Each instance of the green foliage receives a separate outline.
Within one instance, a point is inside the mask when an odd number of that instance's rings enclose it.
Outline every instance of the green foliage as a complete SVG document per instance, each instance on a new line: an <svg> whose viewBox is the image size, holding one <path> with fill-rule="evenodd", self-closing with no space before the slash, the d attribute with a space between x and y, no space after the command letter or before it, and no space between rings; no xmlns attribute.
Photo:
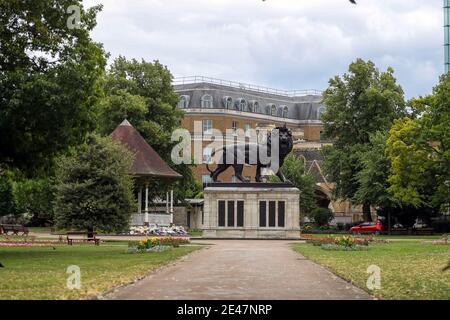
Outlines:
<svg viewBox="0 0 450 320"><path fill-rule="evenodd" d="M333 214L330 209L326 208L317 208L312 211L311 215L314 220L315 223L319 226L326 226L332 221L334 217Z"/></svg>
<svg viewBox="0 0 450 320"><path fill-rule="evenodd" d="M14 197L13 190L13 185L10 179L5 174L3 175L0 174L0 216L13 215L17 214L17 209Z"/></svg>
<svg viewBox="0 0 450 320"><path fill-rule="evenodd" d="M373 168L368 168L365 173L361 173L368 161L370 154L365 154L373 148L371 137L378 132L382 134L388 130L395 119L405 114L405 105L402 87L396 83L393 68L388 68L387 72L380 72L371 61L366 62L360 59L349 66L349 72L341 77L337 76L329 80L329 87L324 94L324 102L328 108L321 118L324 123L324 137L333 141L333 146L326 147L323 151L325 158L324 168L327 175L335 184L334 196L338 198L351 199L357 203L363 204L365 220L371 221L370 206L374 200L378 201L386 195L373 193L369 194L366 185L361 185L373 172ZM379 158L379 163L373 164L377 168L383 167L383 160Z"/></svg>
<svg viewBox="0 0 450 320"><path fill-rule="evenodd" d="M391 173L389 179L391 186L389 190L400 200L417 207L421 205L432 207L440 207L442 211L446 211L450 202L450 110L450 75L446 75L441 78L440 83L434 88L433 95L413 101L414 105L421 113L417 119L404 118L396 121L390 132L386 153L392 163Z"/></svg>
<svg viewBox="0 0 450 320"><path fill-rule="evenodd" d="M108 137L90 136L87 144L78 148L76 155L62 159L57 170L57 183L55 201L55 218L57 227L68 229L100 229L107 232L119 232L127 229L131 215L135 208L135 201L133 193L133 183L132 178L129 174L133 159L131 153L122 146Z"/></svg>
<svg viewBox="0 0 450 320"><path fill-rule="evenodd" d="M39 226L53 224L54 215L53 210L54 193L55 191L54 182L52 178L47 178L43 179L30 179L16 182L14 188L14 195L19 212L28 214L32 216L30 223L33 226Z"/></svg>
<svg viewBox="0 0 450 320"><path fill-rule="evenodd" d="M305 173L305 165L302 159L297 159L293 153L290 153L285 159L284 163L282 167L283 172L287 179L292 182L294 186L300 190L300 209L301 213L305 215L309 215L312 210L316 208L315 192L315 182L314 177ZM275 182L279 182L279 178L275 176L271 176L271 181Z"/></svg>
<svg viewBox="0 0 450 320"><path fill-rule="evenodd" d="M91 106L95 104L99 93L98 80L104 69L106 62L102 47L90 40L89 33L96 25L96 15L100 7L84 10L80 0L37 0L33 1L0 1L0 137L0 161L32 175L39 169L51 166L53 158L58 154L66 150L69 146L79 144L83 139L86 133L94 127ZM81 7L81 25L75 29L68 29L66 9L72 4Z"/></svg>
<svg viewBox="0 0 450 320"><path fill-rule="evenodd" d="M100 129L103 134L110 134L124 118L128 118L135 127L152 147L166 160L170 159L170 153L172 149L171 135L173 130L180 126L183 113L177 106L179 98L172 85L172 75L168 69L157 61L152 62L129 60L123 57L119 57L113 63L107 73L104 85L106 97L102 104L100 115Z"/></svg>
<svg viewBox="0 0 450 320"><path fill-rule="evenodd" d="M184 195L186 199L199 199L203 198L203 194L202 189L203 191L203 186L201 182L194 178L194 179L191 180L191 184L188 189L184 192Z"/></svg>
<svg viewBox="0 0 450 320"><path fill-rule="evenodd" d="M356 180L359 186L353 198L356 203L364 203L362 202L367 201L374 205L384 208L394 207L399 205L399 202L387 191L390 185L388 180L391 164L388 158L385 156L386 142L388 136L387 132L378 131L370 137L370 148L366 151L361 153L359 157L361 169L356 175Z"/></svg>
<svg viewBox="0 0 450 320"><path fill-rule="evenodd" d="M171 162L170 154L175 143L171 142L171 136L173 131L181 126L181 122L184 112L176 107L180 97L174 90L172 84L172 76L169 70L157 61L151 62L133 60L128 60L123 57L118 57L108 71L104 83L105 97L102 101L98 114L99 118L99 132L108 136L126 117L161 157L179 173L184 177L174 184L164 181L155 181L149 190L149 195L151 199L159 197L165 198L165 192L172 188L174 189L175 200L182 201L186 198L195 197L198 190L190 167L184 164L175 166Z"/></svg>
<svg viewBox="0 0 450 320"><path fill-rule="evenodd" d="M389 129L393 120L405 114L404 94L402 88L396 82L393 69L389 67L386 72L380 72L371 61L366 62L360 59L349 65L349 74L345 74L341 77L337 76L329 80L329 87L324 94L324 102L328 109L322 116L325 137L333 139L334 144L338 147L359 144L366 144L370 142L370 135L375 132Z"/></svg>

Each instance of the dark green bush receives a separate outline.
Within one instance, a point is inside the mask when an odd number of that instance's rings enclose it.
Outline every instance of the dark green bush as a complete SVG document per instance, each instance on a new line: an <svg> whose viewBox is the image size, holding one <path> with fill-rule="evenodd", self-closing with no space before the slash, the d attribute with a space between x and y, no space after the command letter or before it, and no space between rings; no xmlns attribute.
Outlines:
<svg viewBox="0 0 450 320"><path fill-rule="evenodd" d="M4 176L0 176L0 216L12 216L16 215L17 211L16 203L14 197L13 189L13 185L11 181L8 177Z"/></svg>
<svg viewBox="0 0 450 320"><path fill-rule="evenodd" d="M440 233L450 233L450 220L444 221L446 220L436 220L438 221L433 221L431 224L431 226L434 230L435 232Z"/></svg>
<svg viewBox="0 0 450 320"><path fill-rule="evenodd" d="M317 208L312 211L312 216L316 224L320 227L328 226L328 225L332 220L334 218L333 214L330 209L324 208Z"/></svg>
<svg viewBox="0 0 450 320"><path fill-rule="evenodd" d="M123 146L114 141L109 137L102 138L95 136L90 136L86 145L80 146L74 156L62 159L58 167L56 178L55 207L55 220L57 228L88 230L102 230L106 232L120 232L128 229L131 214L135 209L135 201L133 193L133 181L129 172L133 161L133 155Z"/></svg>

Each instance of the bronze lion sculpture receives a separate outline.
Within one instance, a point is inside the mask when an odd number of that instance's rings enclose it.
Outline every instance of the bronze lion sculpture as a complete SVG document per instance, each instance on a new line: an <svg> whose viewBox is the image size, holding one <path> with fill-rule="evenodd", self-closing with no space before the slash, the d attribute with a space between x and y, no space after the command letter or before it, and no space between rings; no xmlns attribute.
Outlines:
<svg viewBox="0 0 450 320"><path fill-rule="evenodd" d="M218 182L218 176L231 166L234 168L236 178L243 182L251 182L242 175L244 167L244 164L255 165L257 166L255 180L257 182L262 182L261 168L272 168L274 164L270 161L262 162L260 151L265 153L270 158L272 154L272 137L278 137L278 165L276 166L275 174L279 177L282 182L289 182L284 175L281 168L287 155L293 150L293 139L291 130L284 125L283 127L276 127L272 132L268 133L267 140L264 144L255 144L249 143L228 145L214 151L211 156L215 155L217 152L222 151L223 153L218 164L216 169L212 171L207 164L207 169L210 173L211 178L214 182ZM276 129L279 134L274 134Z"/></svg>

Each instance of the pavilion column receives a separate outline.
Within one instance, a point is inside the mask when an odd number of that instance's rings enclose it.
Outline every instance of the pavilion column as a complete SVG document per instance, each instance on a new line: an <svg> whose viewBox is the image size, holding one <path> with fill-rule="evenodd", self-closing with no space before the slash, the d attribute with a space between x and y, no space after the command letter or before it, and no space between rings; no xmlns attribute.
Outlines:
<svg viewBox="0 0 450 320"><path fill-rule="evenodd" d="M139 187L138 196L138 214L141 214L142 212L142 187Z"/></svg>
<svg viewBox="0 0 450 320"><path fill-rule="evenodd" d="M173 201L174 203L173 194L173 188L171 191L170 211L170 223L173 224L173 211L174 213L173 206Z"/></svg>
<svg viewBox="0 0 450 320"><path fill-rule="evenodd" d="M149 225L149 221L148 204L148 184L146 184L145 187L145 206L144 221L144 225L148 226Z"/></svg>
<svg viewBox="0 0 450 320"><path fill-rule="evenodd" d="M166 192L166 214L169 214L170 213L169 208L169 192Z"/></svg>

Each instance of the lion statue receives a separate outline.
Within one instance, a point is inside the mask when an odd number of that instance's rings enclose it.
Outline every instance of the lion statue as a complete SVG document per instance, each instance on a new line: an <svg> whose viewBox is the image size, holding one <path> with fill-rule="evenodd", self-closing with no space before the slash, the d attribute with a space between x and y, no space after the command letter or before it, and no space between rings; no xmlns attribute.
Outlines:
<svg viewBox="0 0 450 320"><path fill-rule="evenodd" d="M223 153L216 169L212 171L207 163L207 168L213 181L218 182L219 175L225 171L231 166L234 168L236 178L243 182L250 182L250 180L245 178L242 174L244 166L244 163L257 166L255 181L258 182L262 182L261 169L273 167L271 162L264 164L261 162L260 155L260 149L264 148L263 152L269 157L271 156L272 136L276 136L272 132L268 133L266 142L263 144L253 144L249 143L241 144L228 145L214 151L211 156L213 156L218 152L222 151ZM287 155L293 150L293 142L292 131L285 126L281 127L277 127L272 130L278 130L279 149L278 158L278 169L276 174L282 182L290 182L284 175L281 168ZM250 152L256 152L256 164L254 162L255 155L251 156ZM234 157L231 159L227 159L227 155ZM234 151L230 149L234 147ZM249 163L251 159L253 163ZM240 159L240 164L238 159Z"/></svg>

